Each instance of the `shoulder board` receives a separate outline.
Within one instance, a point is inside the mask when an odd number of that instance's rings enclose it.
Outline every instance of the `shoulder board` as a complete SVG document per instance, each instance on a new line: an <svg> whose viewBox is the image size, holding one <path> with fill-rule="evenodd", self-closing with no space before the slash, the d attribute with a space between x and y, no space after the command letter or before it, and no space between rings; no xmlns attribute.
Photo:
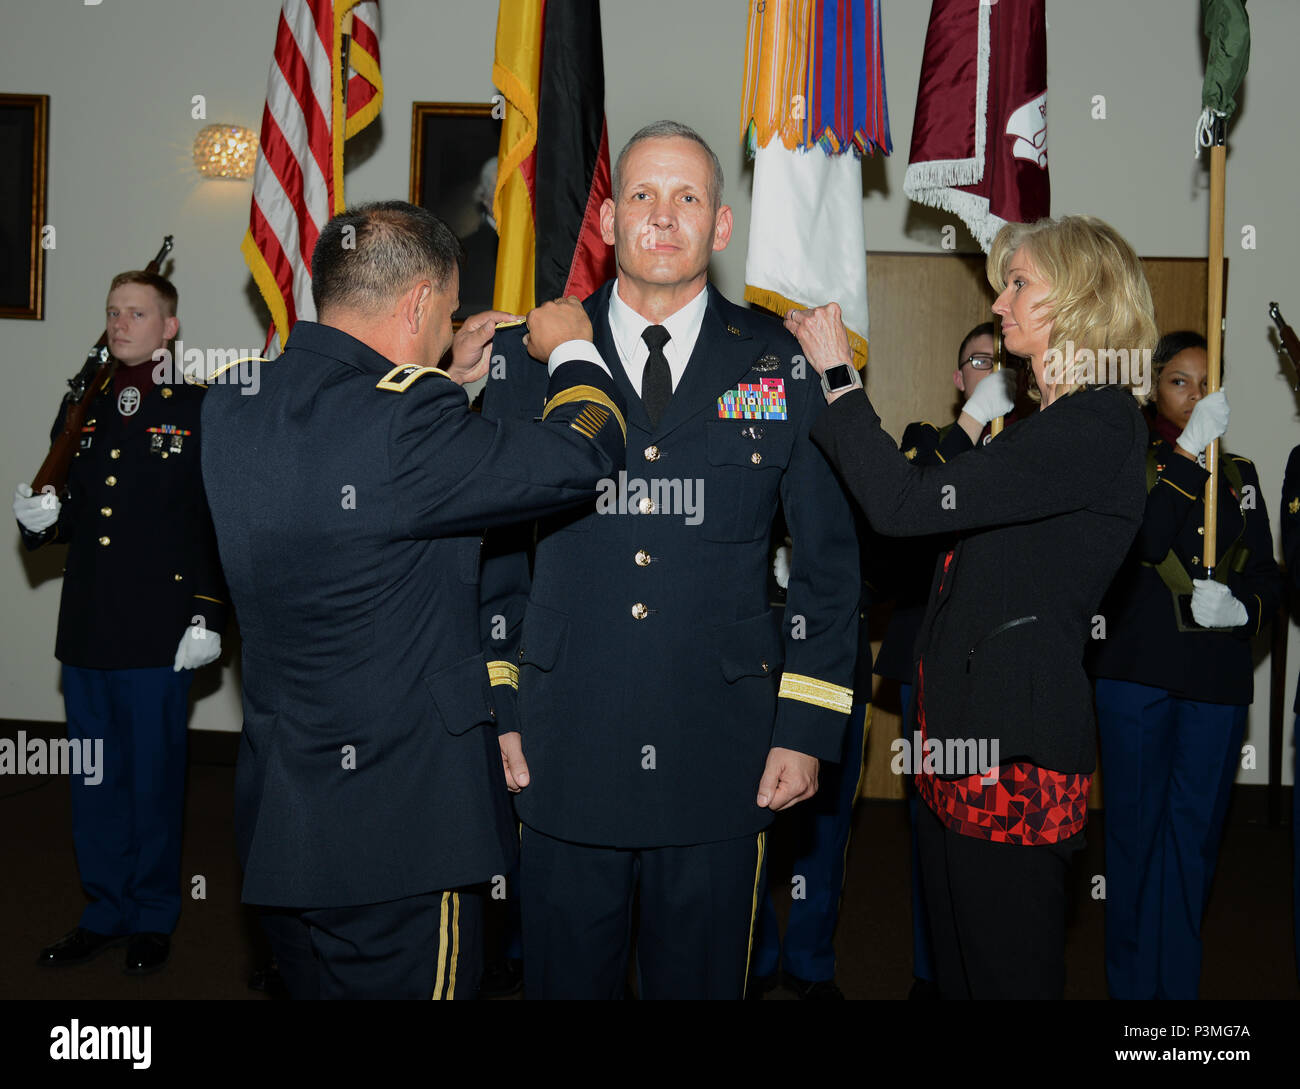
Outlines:
<svg viewBox="0 0 1300 1089"><path fill-rule="evenodd" d="M210 384L214 383L227 371L243 363L252 362L266 363L270 361L261 356L244 356L230 361L215 369L200 380L195 379L190 373L186 372L185 377L186 384L196 385L205 387Z"/></svg>
<svg viewBox="0 0 1300 1089"><path fill-rule="evenodd" d="M414 365L399 365L389 372L376 384L376 388L396 392L404 392L415 382L426 375L433 374L438 374L450 379L450 375L440 368Z"/></svg>

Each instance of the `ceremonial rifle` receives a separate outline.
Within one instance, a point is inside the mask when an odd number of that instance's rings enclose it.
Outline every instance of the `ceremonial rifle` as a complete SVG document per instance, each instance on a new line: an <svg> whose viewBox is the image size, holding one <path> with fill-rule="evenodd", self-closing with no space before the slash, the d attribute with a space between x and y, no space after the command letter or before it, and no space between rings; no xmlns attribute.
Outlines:
<svg viewBox="0 0 1300 1089"><path fill-rule="evenodd" d="M38 494L48 486L61 495L64 491L72 460L79 442L82 425L92 400L100 386L115 373L117 362L107 348L107 329L90 350L80 371L68 381L69 391L63 396L67 406L62 431L54 440L48 453L31 484L33 493ZM156 274L173 247L173 236L167 234L158 253L146 266L146 271Z"/></svg>
<svg viewBox="0 0 1300 1089"><path fill-rule="evenodd" d="M1278 327L1281 344L1291 363L1292 369L1296 376L1296 381L1293 385L1293 391L1300 392L1300 339L1285 321L1276 302L1269 302L1269 315Z"/></svg>

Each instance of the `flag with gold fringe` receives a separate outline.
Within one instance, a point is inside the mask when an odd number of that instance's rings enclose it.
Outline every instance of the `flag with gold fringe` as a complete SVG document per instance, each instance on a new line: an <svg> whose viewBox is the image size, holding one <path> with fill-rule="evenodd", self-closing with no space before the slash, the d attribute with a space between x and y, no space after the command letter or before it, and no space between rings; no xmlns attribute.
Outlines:
<svg viewBox="0 0 1300 1089"><path fill-rule="evenodd" d="M892 152L885 86L879 0L750 0L740 135L747 151L755 160L745 299L782 315L792 308L839 302L858 366L866 362L869 329L860 155Z"/></svg>
<svg viewBox="0 0 1300 1089"><path fill-rule="evenodd" d="M249 227L240 248L273 318L268 340L285 344L296 320L316 317L311 295L311 256L321 229L344 206L343 181L344 143L377 117L384 97L379 64L379 3L374 0L283 0L273 53L254 177ZM346 90L342 78L345 52L348 67Z"/></svg>

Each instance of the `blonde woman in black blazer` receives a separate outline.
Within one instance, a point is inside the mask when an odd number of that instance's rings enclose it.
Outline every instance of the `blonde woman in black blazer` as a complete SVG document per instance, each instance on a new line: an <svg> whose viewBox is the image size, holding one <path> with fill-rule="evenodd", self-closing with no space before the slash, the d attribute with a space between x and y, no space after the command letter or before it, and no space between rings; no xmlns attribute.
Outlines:
<svg viewBox="0 0 1300 1089"><path fill-rule="evenodd" d="M915 653L915 714L907 735L920 732L923 752L914 758L918 791L926 804L918 830L940 991L945 998L1050 998L1063 996L1065 883L1069 857L1082 843L1089 784L1095 761L1095 720L1083 653L1098 604L1138 530L1144 510L1146 427L1135 399L1156 334L1150 294L1138 257L1112 227L1092 217L1007 225L995 239L986 265L1007 350L1029 358L1042 410L985 446L939 466L915 467L899 453L855 375L834 368L851 358L837 304L790 313L786 323L823 379L830 406L812 433L878 531L898 536L954 532L957 544L939 561ZM984 422L969 404L958 421L972 444ZM1096 367L1102 349L1124 351L1106 364Z"/></svg>

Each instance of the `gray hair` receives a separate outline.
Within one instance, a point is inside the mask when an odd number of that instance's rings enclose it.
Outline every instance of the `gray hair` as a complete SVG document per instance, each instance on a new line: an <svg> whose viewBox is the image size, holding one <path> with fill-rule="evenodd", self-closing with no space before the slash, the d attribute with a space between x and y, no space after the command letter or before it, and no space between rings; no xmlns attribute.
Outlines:
<svg viewBox="0 0 1300 1089"><path fill-rule="evenodd" d="M312 257L312 293L318 317L332 306L372 313L385 306L419 280L428 278L439 292L446 289L462 255L461 245L448 226L426 209L401 201L385 201L358 205L334 216L320 232Z"/></svg>
<svg viewBox="0 0 1300 1089"><path fill-rule="evenodd" d="M709 187L709 195L715 209L721 205L724 182L723 169L717 156L700 134L685 124L672 120L661 120L642 127L630 138L619 153L612 172L612 191L616 201L621 191L624 159L637 144L653 139L679 138L689 140L697 144L706 152L711 164L712 175Z"/></svg>

